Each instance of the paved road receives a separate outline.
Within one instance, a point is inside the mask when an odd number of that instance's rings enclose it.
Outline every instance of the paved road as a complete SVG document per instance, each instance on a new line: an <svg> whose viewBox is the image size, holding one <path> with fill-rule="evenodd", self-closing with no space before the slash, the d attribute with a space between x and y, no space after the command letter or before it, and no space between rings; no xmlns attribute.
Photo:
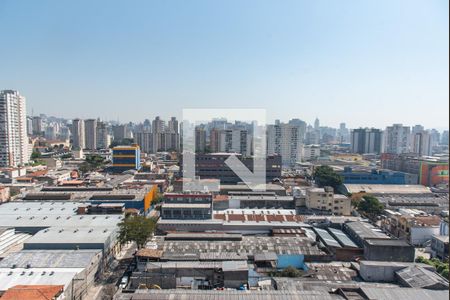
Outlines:
<svg viewBox="0 0 450 300"><path fill-rule="evenodd" d="M118 259L114 260L109 267L109 270L105 271L102 277L89 291L86 299L99 300L108 300L113 299L114 294L117 292L118 288L117 283L122 278L123 274L127 271L128 267L132 261L134 252L136 251L136 246L134 243L128 247L124 247L121 252L118 256Z"/></svg>

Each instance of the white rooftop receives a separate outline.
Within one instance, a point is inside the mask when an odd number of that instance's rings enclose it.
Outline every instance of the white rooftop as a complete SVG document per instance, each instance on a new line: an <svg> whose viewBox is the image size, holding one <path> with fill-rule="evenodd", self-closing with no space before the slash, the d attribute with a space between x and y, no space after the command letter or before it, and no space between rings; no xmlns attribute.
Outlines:
<svg viewBox="0 0 450 300"><path fill-rule="evenodd" d="M73 278L79 273L83 271L83 268L28 268L30 269L22 268L17 268L13 269L9 268L0 268L0 291L5 291L14 286L19 285L63 285L66 287L70 284Z"/></svg>
<svg viewBox="0 0 450 300"><path fill-rule="evenodd" d="M383 184L344 184L346 190L350 193L357 193L362 192L374 194L430 194L432 193L429 188L422 185L405 185Z"/></svg>

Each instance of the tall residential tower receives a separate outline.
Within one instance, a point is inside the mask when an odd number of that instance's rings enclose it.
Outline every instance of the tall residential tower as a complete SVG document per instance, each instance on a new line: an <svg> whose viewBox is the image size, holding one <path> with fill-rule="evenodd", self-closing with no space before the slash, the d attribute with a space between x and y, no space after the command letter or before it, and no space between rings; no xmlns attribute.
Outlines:
<svg viewBox="0 0 450 300"><path fill-rule="evenodd" d="M0 92L0 166L5 167L14 167L26 164L29 160L26 113L26 102L25 97L21 96L18 91L10 90L4 90Z"/></svg>

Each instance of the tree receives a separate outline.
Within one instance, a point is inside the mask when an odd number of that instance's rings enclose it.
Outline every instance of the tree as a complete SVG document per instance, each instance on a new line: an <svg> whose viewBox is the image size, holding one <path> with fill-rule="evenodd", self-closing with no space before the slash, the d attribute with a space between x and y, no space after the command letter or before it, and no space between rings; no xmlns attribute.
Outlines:
<svg viewBox="0 0 450 300"><path fill-rule="evenodd" d="M277 274L281 277L289 277L293 278L296 277L300 277L302 274L302 272L296 268L292 266L288 266Z"/></svg>
<svg viewBox="0 0 450 300"><path fill-rule="evenodd" d="M122 221L119 225L119 235L118 239L121 245L130 242L136 242L138 249L144 247L148 239L153 235L156 225L157 218L148 218L144 216L129 216Z"/></svg>
<svg viewBox="0 0 450 300"><path fill-rule="evenodd" d="M378 215L382 212L384 208L383 206L376 197L370 195L366 195L362 197L357 206L359 211L363 212L368 215L373 217Z"/></svg>
<svg viewBox="0 0 450 300"><path fill-rule="evenodd" d="M422 263L430 265L435 267L436 268L436 272L440 274L442 276L448 279L449 277L449 268L448 261L443 262L436 258L428 259L425 258L421 256L418 256L415 261L418 263Z"/></svg>
<svg viewBox="0 0 450 300"><path fill-rule="evenodd" d="M134 139L130 138L125 138L123 139L113 140L109 147L112 148L113 148L120 145L128 146L133 144L134 143Z"/></svg>
<svg viewBox="0 0 450 300"><path fill-rule="evenodd" d="M327 166L320 166L315 169L314 174L313 176L316 183L319 187L330 186L336 191L338 188L343 182L343 177L335 172L331 167Z"/></svg>
<svg viewBox="0 0 450 300"><path fill-rule="evenodd" d="M86 173L92 171L93 171L104 166L105 162L105 160L102 156L98 155L90 155L86 157L85 162L84 162L80 165L79 169L82 173Z"/></svg>
<svg viewBox="0 0 450 300"><path fill-rule="evenodd" d="M31 155L31 159L33 160L37 160L35 159L41 158L41 153L39 151L33 150L32 154Z"/></svg>

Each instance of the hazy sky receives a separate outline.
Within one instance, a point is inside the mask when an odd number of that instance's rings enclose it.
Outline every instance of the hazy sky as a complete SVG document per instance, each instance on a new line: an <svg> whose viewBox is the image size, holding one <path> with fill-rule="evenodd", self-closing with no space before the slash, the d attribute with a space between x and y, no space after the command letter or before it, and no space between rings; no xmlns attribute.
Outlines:
<svg viewBox="0 0 450 300"><path fill-rule="evenodd" d="M269 120L299 118L311 124L317 115L324 125L336 126L344 120L349 127L366 126L383 127L394 122L412 125L420 123L428 127L448 128L449 90L449 13L448 0L324 1L211 0L207 1L120 1L0 0L0 89L17 89L26 97L29 112L66 117L95 117L125 121L139 121L159 115L165 118L172 115L180 117L183 108L266 108Z"/></svg>

